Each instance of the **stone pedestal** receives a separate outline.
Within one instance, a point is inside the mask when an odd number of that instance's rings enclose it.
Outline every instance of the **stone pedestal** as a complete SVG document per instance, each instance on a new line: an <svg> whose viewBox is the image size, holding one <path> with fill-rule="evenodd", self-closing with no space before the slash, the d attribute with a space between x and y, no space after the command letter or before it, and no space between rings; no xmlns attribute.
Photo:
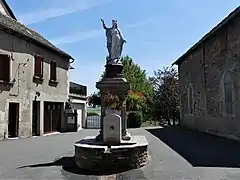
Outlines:
<svg viewBox="0 0 240 180"><path fill-rule="evenodd" d="M119 64L115 64L117 65L106 65L106 74L104 78L99 82L96 83L96 87L101 90L100 91L101 97L109 92L110 92L116 95L122 99L121 117L122 119L122 139L125 140L130 140L130 136L127 132L127 119L126 100L128 92L130 89L130 85L127 81L122 75L123 65ZM103 119L105 115L105 111L107 107L106 107L104 102L102 98L101 105L101 128L100 133L97 137L97 140L102 140L103 136Z"/></svg>
<svg viewBox="0 0 240 180"><path fill-rule="evenodd" d="M107 64L105 67L105 72L106 72L104 77L101 81L96 83L96 88L100 90L101 97L102 96L103 96L109 92L110 92L116 95L122 99L121 117L122 119L122 139L125 140L130 140L130 136L127 132L127 119L126 100L128 92L130 89L130 85L124 77L123 74L123 64L119 63L115 64ZM105 115L105 111L107 107L106 107L104 102L102 98L101 103L101 127L100 134L95 138L98 140L103 140L103 119Z"/></svg>
<svg viewBox="0 0 240 180"><path fill-rule="evenodd" d="M105 73L105 78L122 78L124 77L123 75L123 71L122 73L123 69L123 65L120 63L116 64L109 64L105 65L105 69L106 75Z"/></svg>
<svg viewBox="0 0 240 180"><path fill-rule="evenodd" d="M148 142L145 136L135 136L129 141L124 141L119 145L114 145L110 147L102 141L96 141L95 137L87 137L75 143L75 162L78 167L85 170L89 170L102 173L106 172L111 173L115 173L133 169L142 167L147 164L148 160Z"/></svg>
<svg viewBox="0 0 240 180"><path fill-rule="evenodd" d="M75 143L75 162L78 167L82 169L104 173L108 172L115 173L137 168L144 166L148 160L148 143L147 139L143 136L131 136L127 131L127 119L126 100L128 92L130 89L130 85L123 76L122 69L123 71L123 65L118 63L116 64L106 64L106 72L105 76L101 81L96 83L96 87L100 90L101 98L109 93L113 94L118 96L120 100L120 112L118 107L116 112L116 109L110 109L114 112L109 111L109 108L105 102L104 103L105 97L101 101L101 129L99 135L96 137L87 137Z"/></svg>

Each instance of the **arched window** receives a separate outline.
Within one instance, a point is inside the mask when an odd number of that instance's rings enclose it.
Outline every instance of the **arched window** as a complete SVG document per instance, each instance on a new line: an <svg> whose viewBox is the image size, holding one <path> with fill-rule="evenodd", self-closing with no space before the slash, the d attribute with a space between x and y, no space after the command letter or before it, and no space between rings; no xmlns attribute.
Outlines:
<svg viewBox="0 0 240 180"><path fill-rule="evenodd" d="M189 114L193 114L194 110L194 102L193 93L193 89L192 85L189 85L188 90L188 112Z"/></svg>
<svg viewBox="0 0 240 180"><path fill-rule="evenodd" d="M233 113L233 83L232 76L230 72L227 72L224 77L223 81L224 95L224 110L226 115L232 115Z"/></svg>
<svg viewBox="0 0 240 180"><path fill-rule="evenodd" d="M224 76L223 82L224 96L224 110L226 115L232 115L233 113L233 83L232 74L229 72L227 72Z"/></svg>

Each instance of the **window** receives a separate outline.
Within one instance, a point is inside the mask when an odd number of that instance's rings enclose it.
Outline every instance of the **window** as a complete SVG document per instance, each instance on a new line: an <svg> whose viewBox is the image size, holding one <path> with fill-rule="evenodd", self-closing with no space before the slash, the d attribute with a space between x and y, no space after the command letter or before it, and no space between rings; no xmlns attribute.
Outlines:
<svg viewBox="0 0 240 180"><path fill-rule="evenodd" d="M224 77L223 81L224 89L224 110L226 115L232 115L233 113L233 83L232 76L230 72L227 72Z"/></svg>
<svg viewBox="0 0 240 180"><path fill-rule="evenodd" d="M57 74L56 67L57 69L56 65L56 61L53 61L53 59L50 63L50 80L55 81L57 80Z"/></svg>
<svg viewBox="0 0 240 180"><path fill-rule="evenodd" d="M188 112L189 114L193 114L194 112L194 102L193 93L193 89L192 85L189 85L188 90Z"/></svg>
<svg viewBox="0 0 240 180"><path fill-rule="evenodd" d="M9 55L1 54L0 55L0 80L6 82L10 82L10 57Z"/></svg>
<svg viewBox="0 0 240 180"><path fill-rule="evenodd" d="M37 78L38 77L42 78L43 76L43 56L39 55L35 55L35 65L34 74Z"/></svg>

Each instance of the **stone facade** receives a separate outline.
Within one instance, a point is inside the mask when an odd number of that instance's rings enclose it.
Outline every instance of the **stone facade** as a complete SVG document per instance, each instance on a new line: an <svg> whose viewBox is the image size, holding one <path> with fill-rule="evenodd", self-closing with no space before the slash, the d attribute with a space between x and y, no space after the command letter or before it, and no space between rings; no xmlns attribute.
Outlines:
<svg viewBox="0 0 240 180"><path fill-rule="evenodd" d="M75 143L75 161L77 166L82 169L103 173L115 173L138 168L145 166L148 162L148 144L147 139L143 136L135 136L136 142L131 144L130 142L123 143L120 145L115 146L111 146L95 142L93 139L84 139L79 142Z"/></svg>
<svg viewBox="0 0 240 180"><path fill-rule="evenodd" d="M240 137L240 120L240 93L239 89L240 83L240 33L240 11L239 7L226 18L218 25L206 35L195 45L174 63L178 65L180 84L181 103L180 101L181 116L180 125L194 129L237 139ZM229 86L231 90L229 92Z"/></svg>
<svg viewBox="0 0 240 180"><path fill-rule="evenodd" d="M19 137L28 137L32 135L32 105L34 100L40 101L40 125L39 129L41 136L43 133L43 115L44 101L55 102L62 102L62 108L64 108L64 103L68 100L69 88L69 60L55 53L45 49L37 46L15 36L5 33L7 32L0 31L0 38L2 43L0 45L0 53L8 54L11 58L10 63L10 81L14 82L12 86L7 86L3 83L0 83L0 139L7 138L8 130L8 106L10 102L14 102L19 103ZM40 84L33 82L34 72L34 54L40 54L44 57L43 70L43 80ZM50 64L50 59L56 60L57 64L57 80L58 82L56 86L49 85ZM35 100L36 92L40 93ZM64 118L62 113L62 122L64 125Z"/></svg>

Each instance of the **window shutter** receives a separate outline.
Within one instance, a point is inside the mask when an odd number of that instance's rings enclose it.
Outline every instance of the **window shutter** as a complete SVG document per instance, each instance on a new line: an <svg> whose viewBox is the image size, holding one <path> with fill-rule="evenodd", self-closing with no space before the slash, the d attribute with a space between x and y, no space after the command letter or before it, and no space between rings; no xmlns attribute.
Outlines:
<svg viewBox="0 0 240 180"><path fill-rule="evenodd" d="M0 80L3 80L4 78L4 59L2 55L0 55Z"/></svg>
<svg viewBox="0 0 240 180"><path fill-rule="evenodd" d="M43 77L43 57L39 55L36 55L35 58L35 76L39 77Z"/></svg>
<svg viewBox="0 0 240 180"><path fill-rule="evenodd" d="M5 55L1 54L0 57L1 64L1 68L0 79L6 82L9 82L10 80L10 59L8 55Z"/></svg>
<svg viewBox="0 0 240 180"><path fill-rule="evenodd" d="M56 61L51 61L50 66L50 79L56 81Z"/></svg>
<svg viewBox="0 0 240 180"><path fill-rule="evenodd" d="M5 58L5 71L4 76L5 76L4 80L7 82L10 82L10 57L6 55Z"/></svg>

